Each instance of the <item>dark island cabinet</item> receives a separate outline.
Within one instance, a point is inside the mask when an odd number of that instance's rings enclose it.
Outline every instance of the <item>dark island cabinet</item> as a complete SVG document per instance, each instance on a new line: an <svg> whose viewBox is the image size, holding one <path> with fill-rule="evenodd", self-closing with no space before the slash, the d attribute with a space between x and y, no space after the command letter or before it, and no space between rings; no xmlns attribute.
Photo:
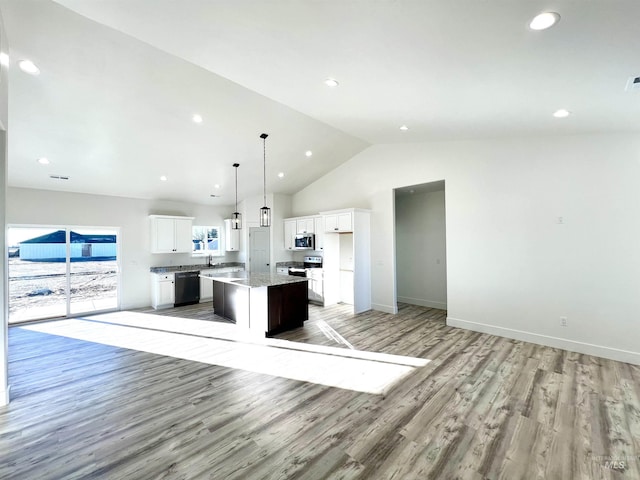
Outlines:
<svg viewBox="0 0 640 480"><path fill-rule="evenodd" d="M242 328L247 328L256 332L262 332L269 336L303 326L303 322L308 319L309 314L308 303L308 288L306 279L298 281L265 286L249 286L235 283L228 280L217 280L213 278L213 305L214 313L235 323Z"/></svg>
<svg viewBox="0 0 640 480"><path fill-rule="evenodd" d="M238 319L244 315L248 315L249 290L245 287L218 282L213 282L213 305L215 314L237 323Z"/></svg>
<svg viewBox="0 0 640 480"><path fill-rule="evenodd" d="M303 326L303 322L308 319L308 288L306 282L273 286L268 287L268 330L267 335L271 335Z"/></svg>

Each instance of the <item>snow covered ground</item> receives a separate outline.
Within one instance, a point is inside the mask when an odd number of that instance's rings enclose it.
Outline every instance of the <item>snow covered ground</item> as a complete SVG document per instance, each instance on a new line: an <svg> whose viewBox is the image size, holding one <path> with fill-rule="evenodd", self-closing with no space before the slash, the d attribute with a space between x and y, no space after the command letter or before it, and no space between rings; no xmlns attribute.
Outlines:
<svg viewBox="0 0 640 480"><path fill-rule="evenodd" d="M9 258L9 323L31 319L66 315L66 294L67 284L65 263L23 261L18 258ZM71 264L70 289L71 313L87 312L117 307L117 261L100 261L75 262Z"/></svg>

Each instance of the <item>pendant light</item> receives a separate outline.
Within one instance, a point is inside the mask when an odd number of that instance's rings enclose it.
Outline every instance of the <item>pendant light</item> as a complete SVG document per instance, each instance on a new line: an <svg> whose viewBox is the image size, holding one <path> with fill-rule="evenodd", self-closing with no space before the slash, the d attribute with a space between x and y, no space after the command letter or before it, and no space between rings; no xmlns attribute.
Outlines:
<svg viewBox="0 0 640 480"><path fill-rule="evenodd" d="M238 190L237 186L238 170L239 164L234 162L233 166L235 169L235 210L232 217L231 226L232 230L238 230L242 228L241 214L238 212L237 203L237 192Z"/></svg>
<svg viewBox="0 0 640 480"><path fill-rule="evenodd" d="M263 195L264 201L264 206L260 210L260 227L269 227L271 222L271 210L267 207L266 198L266 139L269 135L263 132L260 136L263 140L263 163L264 185Z"/></svg>

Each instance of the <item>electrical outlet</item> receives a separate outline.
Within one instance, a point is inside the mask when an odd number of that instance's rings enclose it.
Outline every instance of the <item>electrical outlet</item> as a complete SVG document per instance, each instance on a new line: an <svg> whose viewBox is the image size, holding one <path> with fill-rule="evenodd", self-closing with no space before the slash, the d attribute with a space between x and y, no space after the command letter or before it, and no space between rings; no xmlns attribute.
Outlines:
<svg viewBox="0 0 640 480"><path fill-rule="evenodd" d="M560 326L565 327L567 327L567 317L560 317Z"/></svg>

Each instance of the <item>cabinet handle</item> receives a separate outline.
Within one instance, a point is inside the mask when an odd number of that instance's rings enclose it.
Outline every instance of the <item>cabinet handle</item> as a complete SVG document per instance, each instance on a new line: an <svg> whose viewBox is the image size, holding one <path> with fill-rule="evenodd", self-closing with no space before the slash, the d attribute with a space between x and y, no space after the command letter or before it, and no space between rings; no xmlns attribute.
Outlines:
<svg viewBox="0 0 640 480"><path fill-rule="evenodd" d="M333 229L336 231L339 229L336 227Z"/></svg>

